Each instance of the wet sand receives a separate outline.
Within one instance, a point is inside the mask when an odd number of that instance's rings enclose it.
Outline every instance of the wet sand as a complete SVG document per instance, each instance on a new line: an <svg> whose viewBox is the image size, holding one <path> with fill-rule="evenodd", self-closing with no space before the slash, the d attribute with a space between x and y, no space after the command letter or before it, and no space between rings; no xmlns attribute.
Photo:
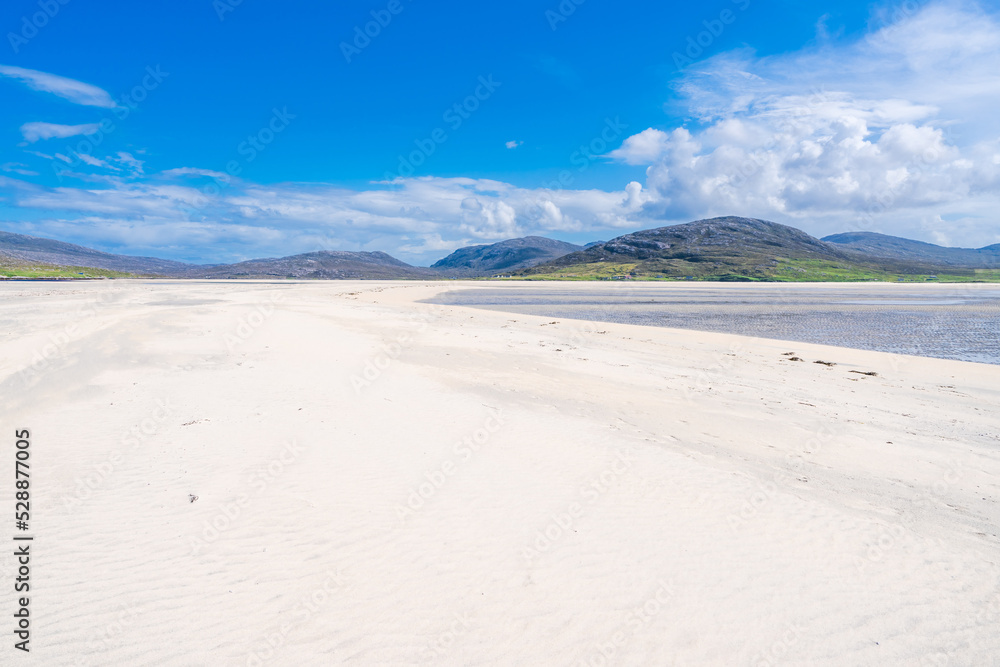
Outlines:
<svg viewBox="0 0 1000 667"><path fill-rule="evenodd" d="M782 340L806 342L904 354L1000 364L1000 284L829 284L601 283L521 284L451 291L434 299L435 303L472 306L535 315L720 332Z"/></svg>

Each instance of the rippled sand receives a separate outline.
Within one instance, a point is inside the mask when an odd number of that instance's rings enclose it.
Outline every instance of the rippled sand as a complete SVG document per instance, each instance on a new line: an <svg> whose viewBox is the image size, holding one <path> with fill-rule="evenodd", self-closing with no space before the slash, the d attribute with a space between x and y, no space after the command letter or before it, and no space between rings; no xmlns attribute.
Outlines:
<svg viewBox="0 0 1000 667"><path fill-rule="evenodd" d="M1000 654L1000 366L684 330L531 316L422 302L457 286L450 283L105 281L84 283L1 284L0 420L8 429L6 470L13 472L13 430L31 429L32 664L87 666L540 665L993 665ZM0 581L11 587L17 565L11 555L0 559ZM14 508L12 474L0 488L2 507ZM762 289L721 289L758 303ZM12 519L0 525L0 539L11 545ZM10 587L2 607L14 614ZM552 287L512 285L511 292Z"/></svg>

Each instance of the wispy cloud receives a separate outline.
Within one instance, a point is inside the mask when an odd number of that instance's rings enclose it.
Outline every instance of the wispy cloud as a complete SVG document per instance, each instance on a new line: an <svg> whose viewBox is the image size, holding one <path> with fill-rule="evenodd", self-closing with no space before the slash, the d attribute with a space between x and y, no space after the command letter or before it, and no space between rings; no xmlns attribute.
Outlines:
<svg viewBox="0 0 1000 667"><path fill-rule="evenodd" d="M124 167L138 174L142 174L144 162L136 158L131 153L120 151L112 158L114 160Z"/></svg>
<svg viewBox="0 0 1000 667"><path fill-rule="evenodd" d="M259 185L235 182L220 195L206 197L198 187L180 184L175 177L216 173L198 168L182 168L137 182L113 179L100 187L20 188L11 204L38 211L32 232L55 234L73 220L102 220L102 231L93 230L95 244L111 242L103 234L109 229L157 227L147 234L169 241L166 246L188 248L184 258L216 262L238 256L270 256L323 249L383 250L410 262L429 263L441 257L443 250L531 234L559 235L590 230L629 229L641 225L640 213L646 198L639 183L631 183L624 191L523 189L507 183L483 179L430 177L402 179L363 191L318 184ZM198 238L213 238L221 244L218 251L194 242L191 230L198 229ZM76 227L76 239L84 232L85 224ZM228 237L239 247L223 247Z"/></svg>
<svg viewBox="0 0 1000 667"><path fill-rule="evenodd" d="M11 162L0 166L0 170L9 173L14 173L26 176L37 176L38 173L29 169L29 166L21 163Z"/></svg>
<svg viewBox="0 0 1000 667"><path fill-rule="evenodd" d="M116 169L112 166L105 161L85 153L76 153L76 155L80 160L89 165L95 167Z"/></svg>
<svg viewBox="0 0 1000 667"><path fill-rule="evenodd" d="M193 176L211 178L221 180L230 179L228 175L221 172L205 169L187 167L170 169L161 172L161 175L170 177L175 176L181 177L184 176Z"/></svg>
<svg viewBox="0 0 1000 667"><path fill-rule="evenodd" d="M76 104L106 108L115 108L116 104L108 93L99 87L72 79L44 72L12 66L0 65L0 76L16 79L24 83L34 90L54 94Z"/></svg>
<svg viewBox="0 0 1000 667"><path fill-rule="evenodd" d="M65 138L73 136L95 134L99 129L99 124L63 125L44 122L31 122L23 124L20 129L25 140L30 143L53 138Z"/></svg>
<svg viewBox="0 0 1000 667"><path fill-rule="evenodd" d="M505 145L507 149L515 149L520 146L525 142L516 140L506 141Z"/></svg>

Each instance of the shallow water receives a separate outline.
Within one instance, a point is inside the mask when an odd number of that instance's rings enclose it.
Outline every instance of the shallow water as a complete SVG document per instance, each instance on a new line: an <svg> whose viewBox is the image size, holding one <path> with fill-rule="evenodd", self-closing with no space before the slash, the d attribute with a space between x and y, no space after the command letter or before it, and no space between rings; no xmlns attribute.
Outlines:
<svg viewBox="0 0 1000 667"><path fill-rule="evenodd" d="M532 315L701 330L995 364L1000 364L1000 287L990 285L796 284L739 285L658 283L605 285L591 283L551 285L519 284L450 291L430 300L434 303L469 306Z"/></svg>

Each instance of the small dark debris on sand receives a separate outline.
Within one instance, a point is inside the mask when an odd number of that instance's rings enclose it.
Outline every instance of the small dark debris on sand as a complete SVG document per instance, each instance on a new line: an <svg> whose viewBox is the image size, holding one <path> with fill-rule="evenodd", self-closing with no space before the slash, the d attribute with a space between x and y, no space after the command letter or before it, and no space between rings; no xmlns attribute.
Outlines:
<svg viewBox="0 0 1000 667"><path fill-rule="evenodd" d="M820 360L817 360L813 363L825 365L829 367L835 366L836 364L837 363Z"/></svg>
<svg viewBox="0 0 1000 667"><path fill-rule="evenodd" d="M789 361L800 361L798 362L805 361L801 358L796 356L793 356L788 358Z"/></svg>
<svg viewBox="0 0 1000 667"><path fill-rule="evenodd" d="M877 377L878 373L877 372L869 371L865 372L867 371L850 370L849 372L868 376Z"/></svg>
<svg viewBox="0 0 1000 667"><path fill-rule="evenodd" d="M795 355L795 353L793 352L785 352L787 353L782 353L782 356L790 357Z"/></svg>
<svg viewBox="0 0 1000 667"><path fill-rule="evenodd" d="M199 498L197 495L189 494L189 499L191 503L195 502Z"/></svg>

